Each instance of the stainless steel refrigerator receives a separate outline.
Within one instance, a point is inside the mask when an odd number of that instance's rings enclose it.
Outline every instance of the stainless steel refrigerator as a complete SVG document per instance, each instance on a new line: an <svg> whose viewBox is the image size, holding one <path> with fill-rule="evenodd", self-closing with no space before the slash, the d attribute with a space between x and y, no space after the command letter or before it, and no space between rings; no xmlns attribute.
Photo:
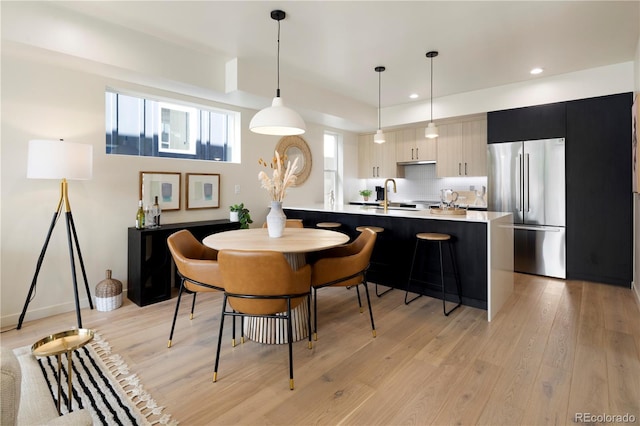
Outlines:
<svg viewBox="0 0 640 426"><path fill-rule="evenodd" d="M566 278L566 219L565 208L566 204L565 191L565 138L550 139L488 144L489 169L488 174L488 210L495 211L512 212L514 219L514 271L560 278Z"/></svg>

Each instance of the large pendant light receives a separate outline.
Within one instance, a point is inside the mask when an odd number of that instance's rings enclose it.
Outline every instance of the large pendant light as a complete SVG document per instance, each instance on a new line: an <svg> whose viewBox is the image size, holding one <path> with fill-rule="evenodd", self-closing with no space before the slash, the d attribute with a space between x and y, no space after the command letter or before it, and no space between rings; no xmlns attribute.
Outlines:
<svg viewBox="0 0 640 426"><path fill-rule="evenodd" d="M306 127L304 122L298 113L291 109L285 106L280 94L279 64L280 50L280 21L286 18L286 13L281 10L272 10L270 17L278 22L277 55L277 90L271 106L261 110L255 114L250 123L250 130L255 133L271 135L299 135L305 133Z"/></svg>
<svg viewBox="0 0 640 426"><path fill-rule="evenodd" d="M383 133L381 129L380 116L380 112L381 106L380 108L381 78L381 73L385 71L386 68L383 66L378 66L374 68L378 74L379 78L378 103L378 128L374 137L374 142L380 144L385 143L385 138Z"/></svg>
<svg viewBox="0 0 640 426"><path fill-rule="evenodd" d="M430 90L430 96L431 112L430 121L425 131L425 137L432 139L438 137L438 130L433 121L433 58L438 56L438 51L430 51L426 53L426 57L431 59L431 63Z"/></svg>

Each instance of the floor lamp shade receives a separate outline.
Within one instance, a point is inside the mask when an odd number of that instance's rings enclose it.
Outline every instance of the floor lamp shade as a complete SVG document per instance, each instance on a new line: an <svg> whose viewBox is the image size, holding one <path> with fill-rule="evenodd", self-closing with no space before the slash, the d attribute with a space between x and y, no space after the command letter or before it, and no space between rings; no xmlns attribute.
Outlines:
<svg viewBox="0 0 640 426"><path fill-rule="evenodd" d="M27 178L36 179L57 179L80 180L87 180L92 178L92 155L93 149L92 145L53 140L30 140L28 150Z"/></svg>
<svg viewBox="0 0 640 426"><path fill-rule="evenodd" d="M270 135L279 135L283 136L292 135L299 135L305 133L306 127L304 122L298 113L284 105L282 98L278 97L274 97L271 106L261 110L255 114L251 121L249 126L251 131L255 133Z"/></svg>

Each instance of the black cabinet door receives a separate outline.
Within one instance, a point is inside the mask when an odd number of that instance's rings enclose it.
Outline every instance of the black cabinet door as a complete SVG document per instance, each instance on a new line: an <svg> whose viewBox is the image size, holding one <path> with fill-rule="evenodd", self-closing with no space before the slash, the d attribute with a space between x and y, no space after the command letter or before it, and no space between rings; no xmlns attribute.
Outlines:
<svg viewBox="0 0 640 426"><path fill-rule="evenodd" d="M567 278L600 282L630 287L632 279L633 241L631 147L631 117L632 93L627 93L567 102L566 176L567 196Z"/></svg>
<svg viewBox="0 0 640 426"><path fill-rule="evenodd" d="M566 137L566 120L565 103L556 103L550 104L490 112L487 117L488 121L488 143L496 143L527 140L532 140L562 137Z"/></svg>

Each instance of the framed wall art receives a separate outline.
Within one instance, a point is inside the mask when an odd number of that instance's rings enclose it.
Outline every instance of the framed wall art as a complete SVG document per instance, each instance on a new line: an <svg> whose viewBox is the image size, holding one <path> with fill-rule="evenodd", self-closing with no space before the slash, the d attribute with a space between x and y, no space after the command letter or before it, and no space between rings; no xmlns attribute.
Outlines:
<svg viewBox="0 0 640 426"><path fill-rule="evenodd" d="M140 171L140 190L139 194L144 206L151 206L154 202L156 197L158 197L158 202L162 211L166 211L179 210L181 203L181 173L177 172L158 172Z"/></svg>
<svg viewBox="0 0 640 426"><path fill-rule="evenodd" d="M186 210L199 209L211 209L220 207L220 174L206 174L186 173Z"/></svg>

